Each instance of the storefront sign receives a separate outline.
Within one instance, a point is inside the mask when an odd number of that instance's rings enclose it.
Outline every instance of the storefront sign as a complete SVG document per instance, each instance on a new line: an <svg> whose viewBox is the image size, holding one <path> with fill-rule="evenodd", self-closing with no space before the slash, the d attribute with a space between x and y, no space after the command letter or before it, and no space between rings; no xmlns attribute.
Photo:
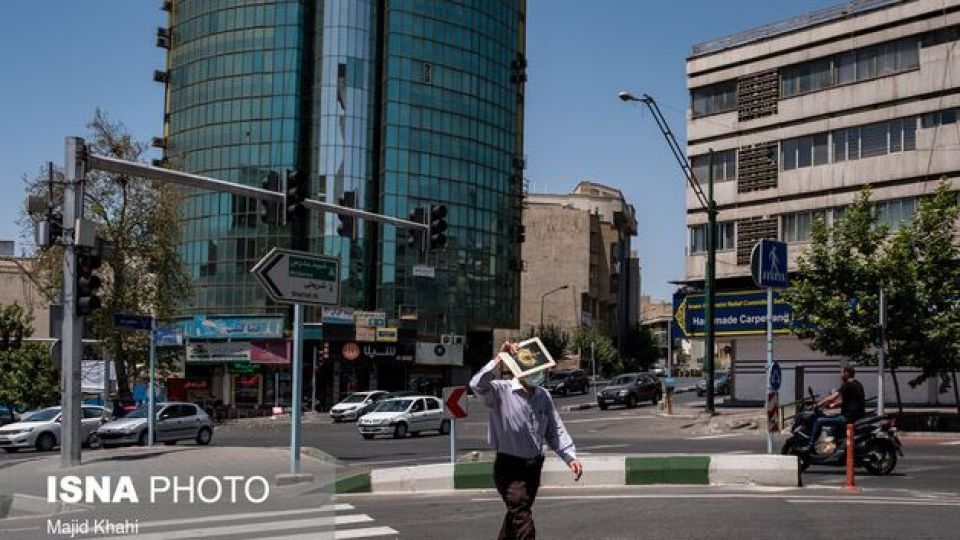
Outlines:
<svg viewBox="0 0 960 540"><path fill-rule="evenodd" d="M398 342L398 330L395 328L376 328L376 342Z"/></svg>
<svg viewBox="0 0 960 540"><path fill-rule="evenodd" d="M442 365L463 366L463 344L446 344L431 342L417 342L416 353L416 363L428 365Z"/></svg>
<svg viewBox="0 0 960 540"><path fill-rule="evenodd" d="M253 341L251 344L251 354L250 361L259 364L277 364L286 365L290 363L291 353L290 355L291 342L287 341Z"/></svg>
<svg viewBox="0 0 960 540"><path fill-rule="evenodd" d="M385 312L356 311L354 313L356 326L382 327L386 325L386 316Z"/></svg>
<svg viewBox="0 0 960 540"><path fill-rule="evenodd" d="M193 379L183 381L183 388L186 390L206 390L210 387L208 381L205 380Z"/></svg>
<svg viewBox="0 0 960 540"><path fill-rule="evenodd" d="M178 347L183 345L183 335L181 329L176 327L159 327L154 332L154 345L158 347Z"/></svg>
<svg viewBox="0 0 960 540"><path fill-rule="evenodd" d="M250 342L194 342L186 347L186 357L187 363L214 363L247 362L250 360Z"/></svg>
<svg viewBox="0 0 960 540"><path fill-rule="evenodd" d="M344 359L351 361L355 360L359 357L360 353L360 349L358 345L354 342L350 342L343 345L341 352Z"/></svg>
<svg viewBox="0 0 960 540"><path fill-rule="evenodd" d="M365 342L371 342L376 341L377 328L368 326L357 326L355 329L355 337L356 341Z"/></svg>
<svg viewBox="0 0 960 540"><path fill-rule="evenodd" d="M362 355L365 359L380 361L387 360L392 360L404 362L412 362L414 359L414 350L409 344L405 343L388 344L380 343L366 343L361 345Z"/></svg>
<svg viewBox="0 0 960 540"><path fill-rule="evenodd" d="M255 364L243 362L233 362L228 365L228 370L230 373L241 374L249 374L257 372L257 368Z"/></svg>
<svg viewBox="0 0 960 540"><path fill-rule="evenodd" d="M284 316L251 316L213 317L197 316L187 319L178 320L175 324L187 339L229 338L234 339L278 339L283 337Z"/></svg>
<svg viewBox="0 0 960 540"><path fill-rule="evenodd" d="M351 325L355 323L354 308L324 306L322 310L322 324L334 324Z"/></svg>
<svg viewBox="0 0 960 540"><path fill-rule="evenodd" d="M714 320L715 336L757 335L766 333L766 291L740 291L734 292L716 293ZM705 302L703 293L675 295L673 304L674 318L673 322L675 330L685 337L699 337L704 335L705 317L704 312ZM792 310L788 303L783 299L778 291L774 291L773 320L773 333L789 333L792 316Z"/></svg>

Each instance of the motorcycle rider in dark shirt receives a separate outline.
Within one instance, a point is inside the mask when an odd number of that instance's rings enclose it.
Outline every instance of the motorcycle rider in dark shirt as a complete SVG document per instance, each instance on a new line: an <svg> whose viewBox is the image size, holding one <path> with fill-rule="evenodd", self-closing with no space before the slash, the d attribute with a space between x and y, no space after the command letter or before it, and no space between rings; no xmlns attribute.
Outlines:
<svg viewBox="0 0 960 540"><path fill-rule="evenodd" d="M844 426L848 423L853 423L865 416L865 400L863 387L860 382L855 379L855 369L851 364L842 368L840 377L842 382L840 387L816 403L818 408L830 408L840 406L840 415L819 417L814 421L809 440L809 446L801 450L815 452L816 444L822 428L826 426Z"/></svg>

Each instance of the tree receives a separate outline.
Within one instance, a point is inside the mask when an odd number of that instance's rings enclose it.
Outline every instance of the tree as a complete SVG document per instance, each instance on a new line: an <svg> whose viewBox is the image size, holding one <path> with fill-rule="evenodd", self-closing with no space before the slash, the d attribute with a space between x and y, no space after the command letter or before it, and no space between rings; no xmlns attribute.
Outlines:
<svg viewBox="0 0 960 540"><path fill-rule="evenodd" d="M910 365L920 368L921 374L909 383L915 386L931 378L940 379L939 391L945 393L952 385L955 397L958 393L955 376L956 370L960 369L960 301L956 298L960 288L960 266L956 263L960 254L954 238L954 229L958 216L956 194L949 191L949 183L942 181L933 196L922 199L912 221L898 230L892 237L882 260L882 272L885 296L888 300L888 318L896 324L888 324L886 336L891 358L899 365ZM956 405L960 413L960 399Z"/></svg>
<svg viewBox="0 0 960 540"><path fill-rule="evenodd" d="M49 405L58 401L60 392L58 370L50 358L49 344L22 340L32 335L32 314L18 304L0 305L0 333L3 337L4 346L0 348L0 404L4 404L12 410L19 406L29 409Z"/></svg>
<svg viewBox="0 0 960 540"><path fill-rule="evenodd" d="M588 326L581 326L574 334L569 345L580 351L581 367L590 370L591 343L595 346L596 364L599 372L605 376L610 376L622 370L618 353L611 339L594 327Z"/></svg>
<svg viewBox="0 0 960 540"><path fill-rule="evenodd" d="M960 286L960 270L955 263L959 254L954 239L954 225L957 219L956 198L943 181L933 196L923 198L913 218L888 237L888 227L879 223L867 188L830 228L820 219L815 220L810 248L798 258L798 270L784 296L794 309L793 331L801 338L809 339L810 347L830 355L846 357L859 364L876 365L881 345L879 326L879 294L882 287L889 305L885 335L887 364L893 377L898 406L902 407L896 372L902 366L919 366L922 374L910 383L917 384L929 378L940 377L942 392L950 385L949 375L957 368L960 349L960 308L957 297Z"/></svg>
<svg viewBox="0 0 960 540"><path fill-rule="evenodd" d="M539 337L551 356L556 360L562 358L566 352L570 340L569 335L558 326L554 325L543 325L536 328L532 327L523 339L528 339L534 337Z"/></svg>
<svg viewBox="0 0 960 540"><path fill-rule="evenodd" d="M162 321L172 317L178 301L190 291L190 280L177 251L179 236L178 212L181 196L176 188L162 183L129 176L90 171L86 177L84 197L84 217L98 224L98 236L112 245L113 249L104 254L100 275L103 282L103 308L89 316L93 337L100 338L115 360L119 391L124 394L129 392L129 377L137 374L147 359L149 341L146 333L124 331L113 327L113 315L119 313L150 314ZM91 131L86 144L91 152L132 161L143 161L148 145L135 139L122 123L113 122L98 109L88 127ZM49 249L40 253L34 277L45 285L43 292L51 299L57 298L62 278L62 249ZM47 192L46 174L27 180L28 193L44 196ZM31 219L23 219L20 224L26 229L35 225ZM62 189L55 191L55 204L62 203Z"/></svg>
<svg viewBox="0 0 960 540"><path fill-rule="evenodd" d="M620 352L624 371L646 371L659 360L660 350L657 340L650 328L636 323L628 331L624 340L624 350Z"/></svg>

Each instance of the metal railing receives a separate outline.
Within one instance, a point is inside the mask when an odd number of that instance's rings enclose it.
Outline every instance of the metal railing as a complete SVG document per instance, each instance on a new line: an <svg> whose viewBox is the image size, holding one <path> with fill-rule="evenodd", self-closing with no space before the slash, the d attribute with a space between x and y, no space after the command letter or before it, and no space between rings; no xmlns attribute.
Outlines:
<svg viewBox="0 0 960 540"><path fill-rule="evenodd" d="M692 49L692 57L702 56L767 38L864 13L904 2L906 0L850 0L846 2L758 27L739 33L694 45Z"/></svg>

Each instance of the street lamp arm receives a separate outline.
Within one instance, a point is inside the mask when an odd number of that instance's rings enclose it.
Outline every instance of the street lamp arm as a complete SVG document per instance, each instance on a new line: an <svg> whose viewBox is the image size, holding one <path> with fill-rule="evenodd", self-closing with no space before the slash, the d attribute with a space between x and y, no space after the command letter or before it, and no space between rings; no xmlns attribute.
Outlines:
<svg viewBox="0 0 960 540"><path fill-rule="evenodd" d="M671 152L683 171L688 183L693 190L701 206L709 212L715 211L704 192L680 146L656 102L652 96L645 94L638 98L627 92L620 92L618 95L621 100L641 102L647 106L667 142Z"/></svg>

